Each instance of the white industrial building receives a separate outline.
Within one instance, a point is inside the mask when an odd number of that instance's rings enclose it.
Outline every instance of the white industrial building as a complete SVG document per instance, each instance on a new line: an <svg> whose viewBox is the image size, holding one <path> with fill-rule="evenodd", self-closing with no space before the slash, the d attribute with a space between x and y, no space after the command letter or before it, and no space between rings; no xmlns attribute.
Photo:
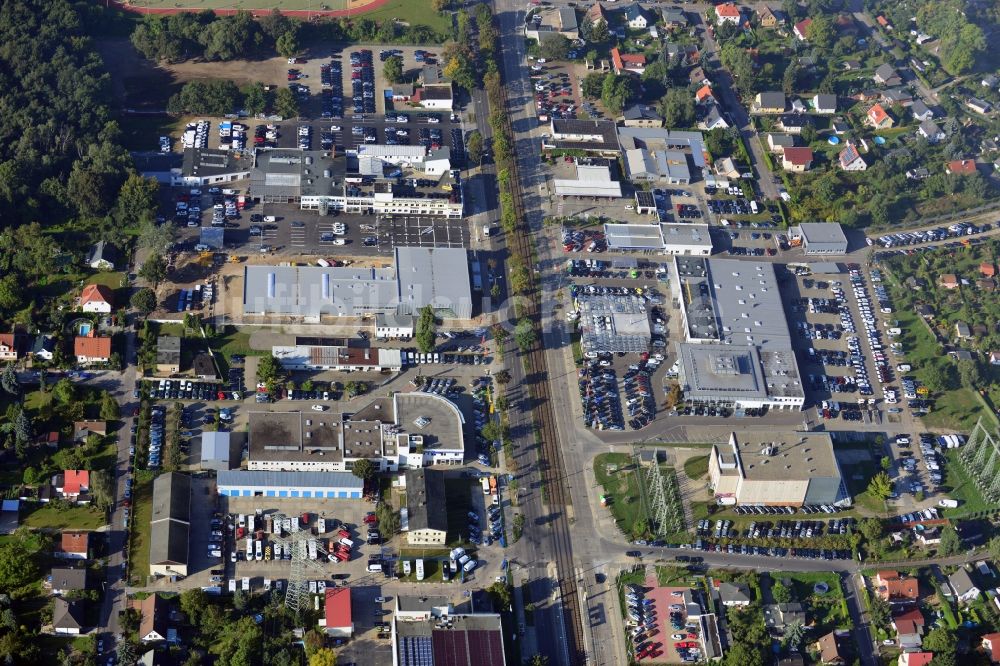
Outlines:
<svg viewBox="0 0 1000 666"><path fill-rule="evenodd" d="M609 166L603 165L592 165L578 164L576 168L578 176L574 179L554 179L555 193L560 196L576 196L618 198L622 197L621 183L613 180Z"/></svg>
<svg viewBox="0 0 1000 666"><path fill-rule="evenodd" d="M367 347L351 347L347 345L296 344L291 346L272 346L272 353L284 369L292 370L317 370L358 371L400 371L402 367L402 352L398 349L383 349Z"/></svg>
<svg viewBox="0 0 1000 666"><path fill-rule="evenodd" d="M349 472L312 472L228 470L219 472L217 476L217 491L220 495L235 497L315 498L361 499L363 495L363 480Z"/></svg>
<svg viewBox="0 0 1000 666"><path fill-rule="evenodd" d="M374 321L375 329L375 338L379 340L396 339L409 339L413 337L415 330L415 318L411 315L405 315L383 314L376 314Z"/></svg>
<svg viewBox="0 0 1000 666"><path fill-rule="evenodd" d="M840 223L802 223L789 229L789 235L792 240L799 239L804 253L810 255L847 255L848 242Z"/></svg>
<svg viewBox="0 0 1000 666"><path fill-rule="evenodd" d="M608 223L603 226L609 251L633 251L672 255L710 256L712 252L713 245L707 224L672 224L668 223L650 224L626 224Z"/></svg>
<svg viewBox="0 0 1000 666"><path fill-rule="evenodd" d="M624 154L626 175L631 181L667 184L688 184L696 180L696 176L706 171L706 154L703 142L703 135L699 132L671 130L659 127L625 127L617 127L619 145Z"/></svg>

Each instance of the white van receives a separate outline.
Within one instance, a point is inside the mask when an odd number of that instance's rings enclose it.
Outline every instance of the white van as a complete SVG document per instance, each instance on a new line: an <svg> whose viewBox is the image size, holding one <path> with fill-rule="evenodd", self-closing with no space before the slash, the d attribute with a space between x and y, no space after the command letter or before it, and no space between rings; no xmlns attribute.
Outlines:
<svg viewBox="0 0 1000 666"><path fill-rule="evenodd" d="M276 216L272 216L268 215L270 216L265 216L263 217L263 221L267 223L273 223L277 221L277 220Z"/></svg>

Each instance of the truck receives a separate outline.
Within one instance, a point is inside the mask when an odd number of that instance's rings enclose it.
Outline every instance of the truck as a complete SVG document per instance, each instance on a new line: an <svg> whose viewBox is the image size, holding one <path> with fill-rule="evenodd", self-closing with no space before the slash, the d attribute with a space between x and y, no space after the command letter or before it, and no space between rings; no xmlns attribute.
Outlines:
<svg viewBox="0 0 1000 666"><path fill-rule="evenodd" d="M942 508L957 508L959 505L959 501L952 499L943 499L938 501L938 506Z"/></svg>
<svg viewBox="0 0 1000 666"><path fill-rule="evenodd" d="M345 546L350 549L354 545L353 541L347 538L341 538L339 542L341 544Z"/></svg>
<svg viewBox="0 0 1000 666"><path fill-rule="evenodd" d="M250 578L248 577L243 577L242 580L242 591L245 592L249 592L250 590Z"/></svg>
<svg viewBox="0 0 1000 666"><path fill-rule="evenodd" d="M416 559L416 579L421 582L425 576L424 563L422 558Z"/></svg>
<svg viewBox="0 0 1000 666"><path fill-rule="evenodd" d="M490 485L488 477L482 477L480 480L484 496L490 494Z"/></svg>
<svg viewBox="0 0 1000 666"><path fill-rule="evenodd" d="M751 200L753 201L750 201L750 206L751 212L755 215L759 213L759 208L758 204L755 200Z"/></svg>

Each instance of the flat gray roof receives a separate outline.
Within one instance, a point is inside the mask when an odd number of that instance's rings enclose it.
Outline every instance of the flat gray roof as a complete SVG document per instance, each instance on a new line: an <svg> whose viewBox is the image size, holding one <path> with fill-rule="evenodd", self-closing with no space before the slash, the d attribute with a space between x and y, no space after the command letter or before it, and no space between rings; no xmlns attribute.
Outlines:
<svg viewBox="0 0 1000 666"><path fill-rule="evenodd" d="M762 375L759 354L756 348L748 345L734 346L706 344L683 343L678 345L678 353L683 369L682 375L687 386L685 395L694 399L711 399L724 396L730 397L734 400L752 398L763 399L767 398L767 388Z"/></svg>
<svg viewBox="0 0 1000 666"><path fill-rule="evenodd" d="M311 317L327 316L340 317L395 310L398 289L394 271L390 269L362 268L330 268L315 266L271 266L247 265L244 274L244 314L272 314Z"/></svg>
<svg viewBox="0 0 1000 666"><path fill-rule="evenodd" d="M436 448L464 449L464 417L456 405L447 398L433 394L418 392L410 393L396 393L393 397L395 412L395 421L400 432L423 437L423 449L432 450ZM422 426L415 422L422 418L429 422Z"/></svg>
<svg viewBox="0 0 1000 666"><path fill-rule="evenodd" d="M841 476L831 436L828 432L783 432L770 430L759 433L744 432L731 434L734 439L745 478L752 480L790 480L817 477ZM732 448L727 444L718 444L718 454L723 461L733 461ZM738 475L738 469L730 466L720 468L720 474L724 476Z"/></svg>
<svg viewBox="0 0 1000 666"><path fill-rule="evenodd" d="M613 250L622 249L662 250L664 246L664 241L661 229L658 225L646 224L628 224L606 223L604 227L608 248Z"/></svg>
<svg viewBox="0 0 1000 666"><path fill-rule="evenodd" d="M598 295L582 294L577 297L580 309L581 342L586 351L607 352L623 352L640 353L648 350L651 339L651 330L643 299L630 295ZM611 319L610 326L607 325L607 318Z"/></svg>
<svg viewBox="0 0 1000 666"><path fill-rule="evenodd" d="M399 299L396 311L400 314L417 314L422 307L430 304L440 316L469 320L472 316L472 300L467 253L464 248L439 248L395 247L395 254L399 288Z"/></svg>
<svg viewBox="0 0 1000 666"><path fill-rule="evenodd" d="M189 530L191 493L191 481L188 475L177 473L168 473L158 476L153 483L153 495L150 546L150 563L154 565L167 563L186 564L188 560Z"/></svg>
<svg viewBox="0 0 1000 666"><path fill-rule="evenodd" d="M621 126L617 128L618 138L622 150L628 150L642 148L657 151L683 151L685 155L690 155L695 167L702 168L706 166L704 154L704 140L701 132L671 130L664 128L634 127Z"/></svg>
<svg viewBox="0 0 1000 666"><path fill-rule="evenodd" d="M447 532L448 525L447 518L446 494L443 474L435 470L424 468L406 471L406 486L408 522L410 531L430 529Z"/></svg>
<svg viewBox="0 0 1000 666"><path fill-rule="evenodd" d="M838 223L800 223L799 227L805 243L841 243L846 245L847 239L840 224Z"/></svg>
<svg viewBox="0 0 1000 666"><path fill-rule="evenodd" d="M239 153L226 150L187 148L184 152L182 163L182 174L186 177L206 178L210 177L250 172L253 164L253 153L247 151Z"/></svg>
<svg viewBox="0 0 1000 666"><path fill-rule="evenodd" d="M349 472L309 472L287 471L261 471L229 470L217 472L217 486L256 487L269 487L282 488L301 487L338 488L362 490L364 481Z"/></svg>
<svg viewBox="0 0 1000 666"><path fill-rule="evenodd" d="M228 463L230 455L230 442L231 432L204 431L201 436L202 442L202 454L201 458L202 462L211 461L219 461Z"/></svg>
<svg viewBox="0 0 1000 666"><path fill-rule="evenodd" d="M249 458L251 464L258 462L338 462L343 459L341 440L341 414L326 412L286 412L250 411L248 419Z"/></svg>

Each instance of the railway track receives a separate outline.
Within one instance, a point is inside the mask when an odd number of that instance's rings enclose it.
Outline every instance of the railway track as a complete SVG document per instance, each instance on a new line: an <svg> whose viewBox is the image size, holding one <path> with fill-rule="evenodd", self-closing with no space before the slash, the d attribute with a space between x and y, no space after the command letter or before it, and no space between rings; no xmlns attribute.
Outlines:
<svg viewBox="0 0 1000 666"><path fill-rule="evenodd" d="M567 512L570 502L568 489L565 484L549 385L547 363L544 350L541 309L541 285L534 272L532 246L535 234L528 224L520 184L519 165L515 154L509 166L515 212L522 228L519 233L507 234L507 246L510 253L519 257L529 269L530 281L530 298L522 299L520 315L533 321L537 340L527 354L531 374L538 378L529 387L535 402L533 410L535 426L541 433L538 471L548 494L547 505L552 514L547 528L539 527L535 529L549 529L555 553L566 638L566 649L572 665L586 663L583 638L584 634L580 611L581 607L575 573ZM512 114L507 97L506 76L501 87L504 110L504 129L512 147L516 145L510 119Z"/></svg>

